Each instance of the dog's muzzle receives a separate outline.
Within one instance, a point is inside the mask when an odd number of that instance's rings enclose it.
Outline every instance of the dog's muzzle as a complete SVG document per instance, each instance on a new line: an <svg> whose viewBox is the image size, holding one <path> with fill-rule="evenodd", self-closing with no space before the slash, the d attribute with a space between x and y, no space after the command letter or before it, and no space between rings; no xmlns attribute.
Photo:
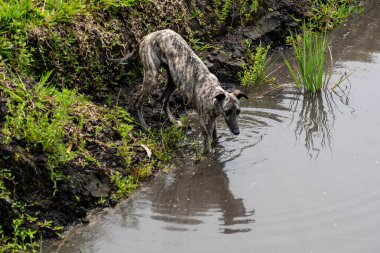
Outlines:
<svg viewBox="0 0 380 253"><path fill-rule="evenodd" d="M231 131L233 132L232 133L235 135L239 135L240 133L239 129L235 129Z"/></svg>

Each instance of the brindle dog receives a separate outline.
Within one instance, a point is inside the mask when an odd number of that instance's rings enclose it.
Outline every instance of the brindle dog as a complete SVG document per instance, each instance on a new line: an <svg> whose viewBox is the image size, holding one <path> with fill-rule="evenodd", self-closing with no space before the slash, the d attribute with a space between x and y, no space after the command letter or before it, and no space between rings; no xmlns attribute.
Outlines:
<svg viewBox="0 0 380 253"><path fill-rule="evenodd" d="M142 89L137 98L136 108L141 126L146 131L148 127L143 117L141 105L146 101L150 92L158 83L158 76L160 67L166 68L168 79L167 86L161 98L164 111L172 122L176 121L169 108L169 99L173 91L177 88L180 92L192 105L196 110L199 115L201 129L203 137L203 152L208 152L210 146L211 140L217 138L216 127L216 117L222 114L231 132L236 135L240 134L237 118L240 112L240 105L239 101L242 97L249 98L245 94L238 90L231 93L225 91L221 86L216 76L212 74L201 60L192 50L183 38L172 30L167 29L165 30L157 31L145 36L140 45L139 52L144 70L144 76Z"/></svg>

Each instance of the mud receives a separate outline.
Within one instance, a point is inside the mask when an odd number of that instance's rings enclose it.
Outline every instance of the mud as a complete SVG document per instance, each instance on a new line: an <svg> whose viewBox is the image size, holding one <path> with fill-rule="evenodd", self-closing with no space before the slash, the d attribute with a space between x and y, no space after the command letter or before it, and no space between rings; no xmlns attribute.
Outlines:
<svg viewBox="0 0 380 253"><path fill-rule="evenodd" d="M289 80L286 71L277 71L278 80L283 80L284 88L250 100L243 105L240 136L231 136L221 121L219 126L221 137L215 153L205 157L197 164L190 159L180 158L176 163L178 169L158 176L150 185L144 187L130 199L116 208L91 215L90 224L77 227L65 235L63 240L45 244L44 252L123 252L127 249L139 252L194 252L253 252L377 252L380 248L378 237L380 220L377 214L380 210L378 182L379 178L380 137L378 112L380 91L378 86L380 58L379 2L369 1L369 6L364 14L347 22L331 34L335 63L334 81L345 72L354 71L346 82L333 92L316 95L304 95L286 85Z"/></svg>

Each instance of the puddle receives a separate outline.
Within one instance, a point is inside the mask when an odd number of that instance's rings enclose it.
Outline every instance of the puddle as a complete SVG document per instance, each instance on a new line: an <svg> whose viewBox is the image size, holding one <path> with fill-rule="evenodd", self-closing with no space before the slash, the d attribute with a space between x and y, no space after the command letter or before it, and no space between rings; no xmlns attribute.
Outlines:
<svg viewBox="0 0 380 253"><path fill-rule="evenodd" d="M149 186L142 189L125 203L112 210L106 210L93 216L89 225L75 227L63 240L46 245L45 252L223 252L378 252L380 248L380 98L380 3L373 1L363 15L332 33L334 57L337 61L333 78L337 79L346 71L355 71L336 93L304 96L289 88L258 100L251 100L244 105L240 119L241 131L240 136L233 136L221 126L219 132L221 136L219 151L194 165L191 161L179 161L177 171L160 176Z"/></svg>

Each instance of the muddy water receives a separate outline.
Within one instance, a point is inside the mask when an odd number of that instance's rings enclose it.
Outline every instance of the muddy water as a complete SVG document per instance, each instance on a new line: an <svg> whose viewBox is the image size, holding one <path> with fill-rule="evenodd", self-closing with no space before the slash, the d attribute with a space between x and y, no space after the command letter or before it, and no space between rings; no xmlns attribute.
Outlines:
<svg viewBox="0 0 380 253"><path fill-rule="evenodd" d="M372 1L364 14L336 31L332 34L334 55L336 61L334 80L346 71L354 71L350 77L350 82L346 82L334 93L325 93L313 96L301 95L290 88L268 94L260 99L253 99L244 105L241 118L241 136L231 136L222 123L219 128L220 144L216 152L196 164L187 159L178 161L176 170L160 176L150 185L142 189L129 200L115 209L102 212L93 216L89 225L77 227L62 240L47 247L45 252L300 252L380 252L380 19L380 2Z"/></svg>

